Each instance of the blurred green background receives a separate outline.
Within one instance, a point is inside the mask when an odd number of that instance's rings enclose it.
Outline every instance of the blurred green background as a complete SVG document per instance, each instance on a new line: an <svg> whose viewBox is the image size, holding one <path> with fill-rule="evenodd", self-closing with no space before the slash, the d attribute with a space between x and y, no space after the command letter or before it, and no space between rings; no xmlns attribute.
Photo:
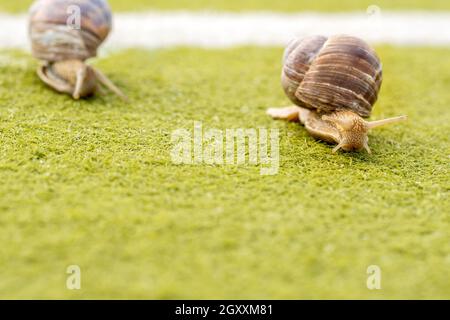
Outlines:
<svg viewBox="0 0 450 320"><path fill-rule="evenodd" d="M110 94L77 101L48 89L35 75L36 62L28 54L8 51L0 54L0 267L0 298L225 298L229 299L290 298L449 298L448 271L450 267L449 217L449 178L448 163L450 120L450 50L443 48L399 48L384 46L377 48L384 65L384 84L372 119L408 114L410 121L374 130L370 135L371 156L365 153L332 153L329 145L316 141L298 124L272 120L264 114L267 107L289 104L279 84L281 48L262 48L248 47L223 50L205 50L192 48L150 51L126 50L96 61L97 65L131 97L128 105ZM261 176L259 166L174 165L170 157L172 131L181 128L192 130L194 120L203 122L204 128L279 128L281 167L277 176ZM65 288L65 268L73 263L82 268L82 291L70 291ZM379 265L382 271L382 290L367 290L367 266Z"/></svg>
<svg viewBox="0 0 450 320"><path fill-rule="evenodd" d="M220 10L239 11L252 10L277 11L365 11L368 6L373 5L379 6L381 10L450 10L450 1L446 0L380 0L376 1L370 0L323 0L319 1L303 0L284 0L280 1L266 0L108 0L114 10L123 11L150 10L150 9L173 10ZM31 0L0 0L0 11L5 11L16 12L25 11L33 1Z"/></svg>

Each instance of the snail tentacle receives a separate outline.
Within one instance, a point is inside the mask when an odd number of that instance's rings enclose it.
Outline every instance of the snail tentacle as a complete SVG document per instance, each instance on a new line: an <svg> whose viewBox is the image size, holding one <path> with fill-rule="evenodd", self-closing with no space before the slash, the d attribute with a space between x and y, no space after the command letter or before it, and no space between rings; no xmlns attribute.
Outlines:
<svg viewBox="0 0 450 320"><path fill-rule="evenodd" d="M129 101L128 97L116 86L114 84L110 79L99 70L95 68L92 67L93 70L99 82L125 101L125 103Z"/></svg>

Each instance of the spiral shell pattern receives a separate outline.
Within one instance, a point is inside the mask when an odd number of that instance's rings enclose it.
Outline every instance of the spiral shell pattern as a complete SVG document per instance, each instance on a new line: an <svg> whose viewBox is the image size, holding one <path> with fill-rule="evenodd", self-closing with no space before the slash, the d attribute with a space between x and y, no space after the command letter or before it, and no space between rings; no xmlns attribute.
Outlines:
<svg viewBox="0 0 450 320"><path fill-rule="evenodd" d="M337 110L350 110L364 117L370 116L372 108L377 99L382 81L382 66L379 58L374 50L364 41L355 37L342 35L328 37L314 36L294 40L289 44L284 53L282 75L282 86L291 101L300 106L325 112L331 112Z"/></svg>
<svg viewBox="0 0 450 320"><path fill-rule="evenodd" d="M111 11L106 0L36 0L30 8L29 17L29 33L32 45L32 52L35 57L42 60L51 61L59 61L71 59L85 60L92 57L96 56L98 47L106 38L111 30L112 22L112 16ZM79 25L75 24L77 18L73 16L79 13L78 17Z"/></svg>

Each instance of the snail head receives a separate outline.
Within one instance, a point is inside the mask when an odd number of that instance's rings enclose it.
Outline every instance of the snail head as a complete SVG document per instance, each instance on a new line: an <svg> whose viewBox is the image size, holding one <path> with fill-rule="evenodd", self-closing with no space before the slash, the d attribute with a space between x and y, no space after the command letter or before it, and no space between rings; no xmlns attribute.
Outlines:
<svg viewBox="0 0 450 320"><path fill-rule="evenodd" d="M333 150L333 152L337 152L340 148L346 151L360 150L365 149L370 153L370 149L368 146L368 135L369 128L366 121L354 112L348 111L338 111L328 115L321 116L323 120L330 122L336 127L339 133L338 144Z"/></svg>
<svg viewBox="0 0 450 320"><path fill-rule="evenodd" d="M40 77L51 86L62 92L70 92L75 100L92 95L96 91L101 89L100 85L104 86L126 101L129 99L119 90L110 79L100 71L92 66L87 65L84 61L78 60L65 60L47 64L46 68L50 68L51 73L55 76L51 77L46 76L44 72L40 72Z"/></svg>
<svg viewBox="0 0 450 320"><path fill-rule="evenodd" d="M399 122L407 119L407 117L403 116L381 120L369 122L364 119L352 111L338 111L328 115L321 116L323 120L330 122L336 127L339 133L338 145L333 150L334 153L341 149L345 151L351 151L355 150L359 151L365 149L370 155L371 151L368 145L368 134L369 130L386 124Z"/></svg>

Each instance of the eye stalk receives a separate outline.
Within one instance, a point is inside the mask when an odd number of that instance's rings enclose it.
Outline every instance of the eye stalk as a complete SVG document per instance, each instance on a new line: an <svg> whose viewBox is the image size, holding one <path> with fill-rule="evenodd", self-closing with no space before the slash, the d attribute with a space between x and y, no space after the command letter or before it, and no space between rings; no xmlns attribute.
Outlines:
<svg viewBox="0 0 450 320"><path fill-rule="evenodd" d="M402 121L407 120L407 116L405 115L401 116L396 117L380 120L369 122L367 122L367 124L369 128L370 129L374 128L388 124L395 123Z"/></svg>

